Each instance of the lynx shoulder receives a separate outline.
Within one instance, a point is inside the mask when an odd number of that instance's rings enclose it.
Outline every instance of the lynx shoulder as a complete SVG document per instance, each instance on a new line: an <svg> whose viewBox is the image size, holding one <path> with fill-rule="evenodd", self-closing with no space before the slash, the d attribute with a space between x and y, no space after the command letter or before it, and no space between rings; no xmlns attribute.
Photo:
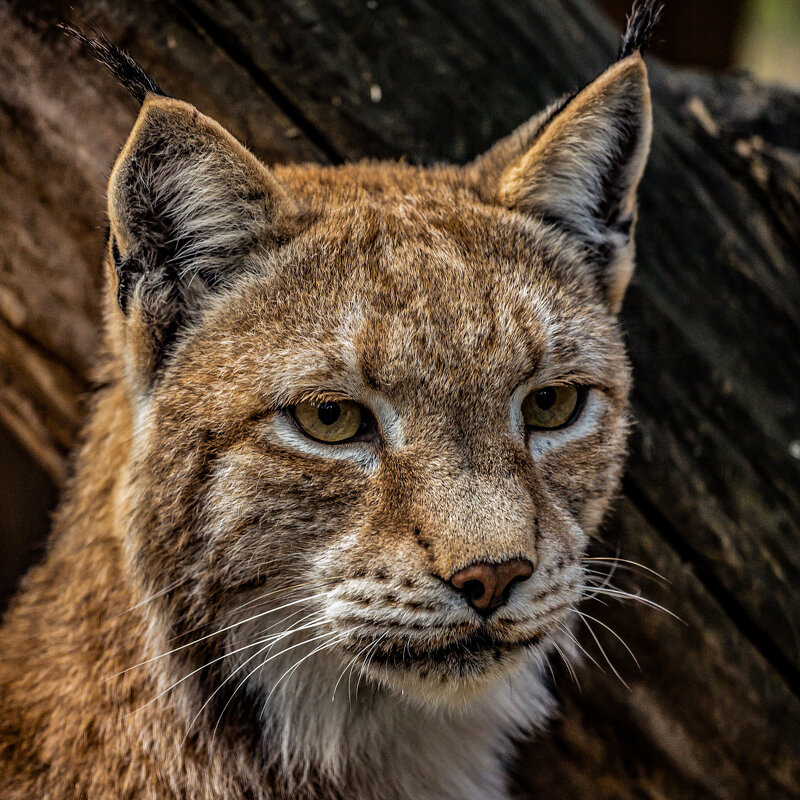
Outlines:
<svg viewBox="0 0 800 800"><path fill-rule="evenodd" d="M569 625L587 582L583 553L619 485L629 419L630 372L617 316L632 271L636 194L650 144L652 114L642 52L659 7L646 2L633 14L618 61L582 90L547 109L471 164L423 169L400 163L265 166L222 127L187 103L167 96L129 57L98 36L84 39L141 103L140 115L110 175L104 375L44 562L34 569L3 622L0 668L0 783L8 800L102 798L470 799L507 797L505 765L514 738L547 719L552 704L543 675L552 652L569 647Z"/></svg>

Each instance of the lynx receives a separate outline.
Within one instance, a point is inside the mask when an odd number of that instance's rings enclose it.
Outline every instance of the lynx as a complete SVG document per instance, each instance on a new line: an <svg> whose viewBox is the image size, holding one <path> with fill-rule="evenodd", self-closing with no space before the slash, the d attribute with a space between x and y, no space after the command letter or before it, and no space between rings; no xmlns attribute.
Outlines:
<svg viewBox="0 0 800 800"><path fill-rule="evenodd" d="M634 11L617 62L581 91L554 104L467 166L414 167L404 163L265 166L212 119L160 90L131 58L99 37L85 40L141 103L140 115L110 175L103 374L46 558L31 573L3 623L0 671L0 784L5 798L352 800L465 800L508 797L506 768L516 738L547 721L553 705L544 676L549 656L570 647L570 622L587 584L584 551L618 487L629 421L630 372L617 317L632 270L636 194L651 140L651 108L642 49L659 12L651 2Z"/></svg>

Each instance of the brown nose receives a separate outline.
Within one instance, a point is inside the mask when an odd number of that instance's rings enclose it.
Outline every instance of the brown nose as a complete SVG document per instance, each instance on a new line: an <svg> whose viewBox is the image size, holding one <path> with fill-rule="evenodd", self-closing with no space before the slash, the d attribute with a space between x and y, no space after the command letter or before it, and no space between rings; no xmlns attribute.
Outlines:
<svg viewBox="0 0 800 800"><path fill-rule="evenodd" d="M450 582L454 587L465 595L469 603L480 613L487 614L508 601L512 584L527 580L532 575L533 569L531 562L521 559L514 559L498 563L479 563L473 564L451 575Z"/></svg>

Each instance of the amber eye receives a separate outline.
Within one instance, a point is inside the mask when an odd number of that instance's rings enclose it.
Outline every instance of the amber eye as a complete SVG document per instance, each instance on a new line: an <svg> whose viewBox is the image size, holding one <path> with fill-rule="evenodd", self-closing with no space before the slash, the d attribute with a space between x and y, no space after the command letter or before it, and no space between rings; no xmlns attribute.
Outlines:
<svg viewBox="0 0 800 800"><path fill-rule="evenodd" d="M552 429L566 426L576 419L581 409L587 388L570 384L543 387L532 392L523 400L522 409L523 417L527 427L542 429Z"/></svg>
<svg viewBox="0 0 800 800"><path fill-rule="evenodd" d="M327 443L339 443L349 440L367 428L371 416L365 408L354 401L346 400L335 401L306 401L293 407L292 413L300 429L312 438Z"/></svg>

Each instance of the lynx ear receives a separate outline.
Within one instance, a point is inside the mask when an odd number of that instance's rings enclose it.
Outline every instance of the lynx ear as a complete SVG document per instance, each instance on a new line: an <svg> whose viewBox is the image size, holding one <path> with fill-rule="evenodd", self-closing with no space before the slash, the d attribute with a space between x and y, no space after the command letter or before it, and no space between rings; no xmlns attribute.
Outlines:
<svg viewBox="0 0 800 800"><path fill-rule="evenodd" d="M148 93L135 126L111 173L108 196L111 231L111 251L119 307L127 317L136 317L140 338L149 336L149 362L158 362L160 352L181 324L198 310L214 291L231 283L234 277L246 270L254 255L275 243L285 232L293 205L270 171L216 122L198 112L191 104Z"/></svg>
<svg viewBox="0 0 800 800"><path fill-rule="evenodd" d="M556 225L576 236L585 249L588 263L603 288L609 307L616 313L619 309L633 269L633 246L632 231L636 208L636 190L645 167L651 138L652 118L646 68L640 54L636 52L615 64L579 93L548 110L492 149L470 167L479 183L491 182L490 192L496 202Z"/></svg>

